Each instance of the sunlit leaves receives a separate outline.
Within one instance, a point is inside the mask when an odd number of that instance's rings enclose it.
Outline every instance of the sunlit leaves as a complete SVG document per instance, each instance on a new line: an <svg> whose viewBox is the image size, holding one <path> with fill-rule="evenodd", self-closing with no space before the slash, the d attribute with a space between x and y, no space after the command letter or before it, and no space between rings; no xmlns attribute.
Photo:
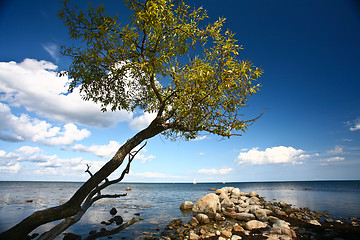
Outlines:
<svg viewBox="0 0 360 240"><path fill-rule="evenodd" d="M234 38L235 34L228 30L224 30L225 18L220 18L212 24L204 25L203 20L208 17L202 8L192 9L182 1L164 0L124 0L132 13L131 22L127 25L121 25L119 19L106 15L104 6L93 7L90 3L86 12L75 7L71 9L68 1L64 1L64 8L58 13L69 29L70 38L81 40L79 46L62 47L63 54L72 58L72 64L67 72L72 79L70 90L79 85L84 99L101 103L104 110L115 110L120 109L133 110L137 108L157 112L159 122L168 130L163 133L174 139L181 137L187 139L196 137L198 133L204 131L227 137L236 134L240 131L246 132L247 128L255 119L246 121L241 118L240 109L245 106L249 96L257 92L261 86L255 82L263 72L248 61L238 59L242 48Z"/></svg>

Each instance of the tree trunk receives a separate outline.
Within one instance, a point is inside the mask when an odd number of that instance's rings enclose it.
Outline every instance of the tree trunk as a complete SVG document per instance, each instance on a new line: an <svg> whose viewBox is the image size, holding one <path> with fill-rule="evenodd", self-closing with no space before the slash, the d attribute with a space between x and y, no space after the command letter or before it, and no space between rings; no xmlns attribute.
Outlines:
<svg viewBox="0 0 360 240"><path fill-rule="evenodd" d="M5 240L9 239L16 240L22 240L26 238L28 234L38 227L44 224L69 217L73 216L81 210L81 204L91 191L95 188L112 173L123 163L124 159L130 151L140 144L145 140L153 137L165 130L165 129L157 117L147 128L141 131L122 145L111 160L106 163L103 167L84 183L66 203L55 207L37 211L13 227L0 234L0 240Z"/></svg>

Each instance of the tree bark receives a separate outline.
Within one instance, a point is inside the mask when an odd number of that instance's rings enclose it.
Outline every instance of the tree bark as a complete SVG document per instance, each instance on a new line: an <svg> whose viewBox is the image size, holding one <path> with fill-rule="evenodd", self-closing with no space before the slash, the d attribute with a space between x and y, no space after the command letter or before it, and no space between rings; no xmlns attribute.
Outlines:
<svg viewBox="0 0 360 240"><path fill-rule="evenodd" d="M44 224L76 215L81 209L81 204L91 191L95 188L113 172L123 163L124 159L131 151L133 149L145 140L153 137L165 130L166 130L159 118L155 118L149 126L138 133L121 146L112 159L106 163L103 167L84 183L66 203L55 207L37 211L29 216L13 227L0 234L0 240L5 240L9 239L16 240L22 240L26 238L28 234L38 227Z"/></svg>

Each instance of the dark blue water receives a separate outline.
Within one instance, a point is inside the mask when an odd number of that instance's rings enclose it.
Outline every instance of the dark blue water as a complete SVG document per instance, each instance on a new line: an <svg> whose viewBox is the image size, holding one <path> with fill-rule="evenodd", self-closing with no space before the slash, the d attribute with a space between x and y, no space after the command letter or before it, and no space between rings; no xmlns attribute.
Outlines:
<svg viewBox="0 0 360 240"><path fill-rule="evenodd" d="M191 216L183 214L179 209L180 204L186 200L195 202L200 197L209 193L209 188L221 188L225 186L237 187L244 192L256 191L268 201L283 201L291 204L296 207L306 207L321 212L328 211L331 216L342 217L360 217L360 181L317 181L315 182L276 182L254 183L199 183L195 185L187 183L182 184L160 183L122 183L111 186L103 193L126 193L125 188L130 186L131 190L126 197L115 199L104 199L94 204L77 224L72 226L70 230L84 236L91 230L95 230L105 226L99 223L112 218L108 211L113 207L118 208L118 213L126 221L131 219L137 212L144 220L135 224L123 232L118 236L126 236L128 240L147 232L156 232L157 228L163 229L173 219L182 217L186 222ZM0 232L12 226L34 211L53 206L64 202L80 187L81 183L35 182L0 182ZM54 224L50 224L35 231L40 232Z"/></svg>

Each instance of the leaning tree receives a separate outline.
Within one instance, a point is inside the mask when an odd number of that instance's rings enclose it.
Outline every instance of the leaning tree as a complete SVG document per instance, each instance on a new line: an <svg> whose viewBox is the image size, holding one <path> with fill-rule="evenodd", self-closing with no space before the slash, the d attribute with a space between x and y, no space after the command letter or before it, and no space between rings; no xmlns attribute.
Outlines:
<svg viewBox="0 0 360 240"><path fill-rule="evenodd" d="M41 225L58 220L62 220L47 232L41 235L39 239L53 239L80 219L93 202L106 197L119 197L120 195L101 195L101 190L110 185L119 182L129 170L130 164L141 144L156 135L161 134L173 140L181 138L186 140L193 139L200 134L208 133L226 137L242 134L258 118L244 119L241 109L245 107L249 96L258 91L260 84L255 82L263 72L249 61L239 59L239 52L242 48L234 37L234 33L223 29L225 18L220 18L212 23L208 23L206 11L201 8L192 9L181 0L124 0L132 13L129 24L121 24L117 16L106 15L103 5L96 7L89 4L86 12L64 0L62 9L58 13L68 28L71 39L78 40L78 44L62 48L62 54L71 58L72 62L68 70L59 74L68 76L71 80L69 91L79 88L82 99L99 103L102 111L128 110L126 111L142 110L156 115L149 126L139 132L122 145L115 154L100 170L92 175L89 170L90 177L67 202L55 207L37 211L10 229L0 234L0 239L24 239L28 234ZM128 155L128 161L122 175L112 181L107 177L123 164ZM102 236L115 233L139 220L135 218L111 231L104 232Z"/></svg>

